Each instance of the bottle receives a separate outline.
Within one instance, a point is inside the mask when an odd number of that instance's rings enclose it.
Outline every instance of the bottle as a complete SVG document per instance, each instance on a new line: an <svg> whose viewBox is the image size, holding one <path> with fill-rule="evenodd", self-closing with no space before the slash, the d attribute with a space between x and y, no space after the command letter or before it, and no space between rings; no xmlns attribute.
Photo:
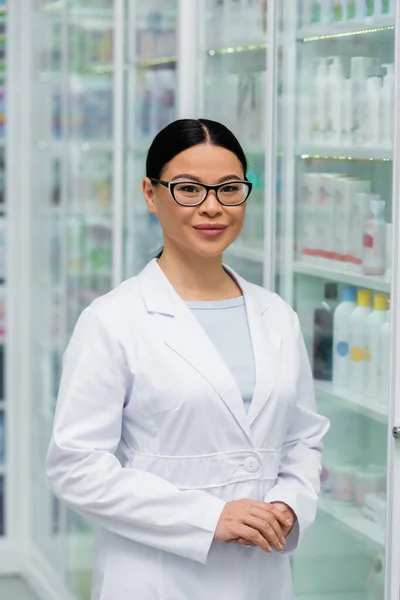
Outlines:
<svg viewBox="0 0 400 600"><path fill-rule="evenodd" d="M369 212L364 224L363 237L363 273L367 275L372 275L376 276L385 274L386 266L386 224L384 218L385 206L385 202L377 199L370 200Z"/></svg>
<svg viewBox="0 0 400 600"><path fill-rule="evenodd" d="M377 399L379 395L379 386L380 380L379 376L380 364L380 335L381 329L387 320L388 302L388 295L381 293L374 294L374 309L368 317L366 321L366 332L367 348L366 355L367 369L366 386L365 390L368 397Z"/></svg>
<svg viewBox="0 0 400 600"><path fill-rule="evenodd" d="M312 131L312 141L317 144L325 142L325 134L327 125L328 83L328 59L323 57L318 59L316 74L314 81L315 107Z"/></svg>
<svg viewBox="0 0 400 600"><path fill-rule="evenodd" d="M382 85L382 79L379 77L368 77L366 86L365 109L364 143L369 146L379 147L381 135L380 126L380 118L381 112L380 108Z"/></svg>
<svg viewBox="0 0 400 600"><path fill-rule="evenodd" d="M352 128L353 134L353 143L359 145L363 144L364 140L365 114L365 95L367 78L378 70L378 61L369 57L357 56L351 58L351 79L353 122Z"/></svg>
<svg viewBox="0 0 400 600"><path fill-rule="evenodd" d="M352 101L351 84L351 80L348 78L343 81L342 102L342 124L341 141L342 145L350 145L352 138Z"/></svg>
<svg viewBox="0 0 400 600"><path fill-rule="evenodd" d="M326 143L333 145L341 144L341 135L343 127L342 99L344 83L343 68L341 57L337 56L329 57L328 84L327 107Z"/></svg>
<svg viewBox="0 0 400 600"><path fill-rule="evenodd" d="M395 104L394 105L395 95L395 87L394 64L386 63L381 66L386 69L387 73L383 79L383 83L380 94L380 116L379 120L380 138L381 145L387 148L391 148L393 144Z"/></svg>
<svg viewBox="0 0 400 600"><path fill-rule="evenodd" d="M330 21L335 22L339 22L343 20L344 16L344 4L345 0L330 0L330 11L329 18L330 16Z"/></svg>
<svg viewBox="0 0 400 600"><path fill-rule="evenodd" d="M381 0L381 15L393 15L395 11L395 4L396 0Z"/></svg>
<svg viewBox="0 0 400 600"><path fill-rule="evenodd" d="M333 375L332 379L334 386L344 388L348 386L349 382L350 352L349 324L351 315L357 305L357 289L352 286L345 286L342 291L342 301L337 307L334 314L333 323Z"/></svg>
<svg viewBox="0 0 400 600"><path fill-rule="evenodd" d="M357 295L357 306L350 316L350 373L349 375L350 389L356 392L362 392L364 388L366 357L366 320L371 312L371 307L372 295L371 290L359 289Z"/></svg>
<svg viewBox="0 0 400 600"><path fill-rule="evenodd" d="M313 351L313 373L316 380L332 381L332 362L333 340L333 318L335 309L337 305L337 284L333 283L326 283L325 289L324 299L320 306L314 311L314 328Z"/></svg>
<svg viewBox="0 0 400 600"><path fill-rule="evenodd" d="M388 404L390 392L391 362L391 312L389 309L386 314L386 320L380 330L380 354L379 358L378 381L379 396L378 399L381 403Z"/></svg>

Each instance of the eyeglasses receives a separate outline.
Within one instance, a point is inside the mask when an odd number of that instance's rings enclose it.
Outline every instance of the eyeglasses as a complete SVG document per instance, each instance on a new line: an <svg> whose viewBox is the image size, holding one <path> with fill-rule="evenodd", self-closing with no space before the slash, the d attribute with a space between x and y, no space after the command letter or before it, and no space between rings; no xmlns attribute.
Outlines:
<svg viewBox="0 0 400 600"><path fill-rule="evenodd" d="M150 178L153 183L160 184L169 189L171 196L179 205L189 207L197 206L206 200L210 190L214 190L219 203L225 206L237 206L243 204L248 198L252 189L252 183L248 181L230 181L215 185L208 185L190 181L167 182L153 178Z"/></svg>

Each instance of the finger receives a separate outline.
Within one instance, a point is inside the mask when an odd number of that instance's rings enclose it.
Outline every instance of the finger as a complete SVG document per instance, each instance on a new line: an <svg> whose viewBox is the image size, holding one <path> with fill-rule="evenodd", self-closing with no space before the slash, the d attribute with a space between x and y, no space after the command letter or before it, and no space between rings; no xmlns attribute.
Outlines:
<svg viewBox="0 0 400 600"><path fill-rule="evenodd" d="M243 538L239 538L237 541L238 543L247 547L256 547L256 544L247 540Z"/></svg>
<svg viewBox="0 0 400 600"><path fill-rule="evenodd" d="M250 516L244 520L244 524L256 530L278 551L283 550L283 546L280 541L280 537L282 537L282 533L278 538L274 530L268 522L264 520L257 517Z"/></svg>
<svg viewBox="0 0 400 600"><path fill-rule="evenodd" d="M268 523L275 533L281 544L286 544L285 535L284 537L283 527L280 525L272 512L258 510L254 509L251 514L256 517Z"/></svg>
<svg viewBox="0 0 400 600"><path fill-rule="evenodd" d="M252 528L245 525L242 525L239 529L238 533L239 533L240 538L237 539L242 539L246 541L246 543L251 543L259 547L263 550L268 553L272 552L271 546L261 533L257 530Z"/></svg>
<svg viewBox="0 0 400 600"><path fill-rule="evenodd" d="M285 512L280 511L279 508L274 506L274 504L270 503L255 501L252 500L250 503L250 507L254 507L263 511L272 512L277 520L283 525L292 525L292 520L290 512L285 510Z"/></svg>

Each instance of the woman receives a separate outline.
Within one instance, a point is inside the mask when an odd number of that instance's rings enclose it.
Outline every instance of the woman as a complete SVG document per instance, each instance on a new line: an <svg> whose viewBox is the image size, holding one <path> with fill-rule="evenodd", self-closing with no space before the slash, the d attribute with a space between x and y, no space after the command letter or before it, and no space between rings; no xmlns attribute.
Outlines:
<svg viewBox="0 0 400 600"><path fill-rule="evenodd" d="M296 314L276 295L244 280L222 263L222 254L241 232L251 185L246 178L247 162L236 136L219 123L201 119L175 121L158 134L149 150L143 188L148 210L158 216L164 235L164 252L138 275L97 300L82 313L66 352L53 434L48 453L47 469L54 493L68 505L100 526L94 561L92 600L285 600L292 597L289 557L316 514L321 456L321 441L327 429L327 420L315 413L312 377Z"/></svg>

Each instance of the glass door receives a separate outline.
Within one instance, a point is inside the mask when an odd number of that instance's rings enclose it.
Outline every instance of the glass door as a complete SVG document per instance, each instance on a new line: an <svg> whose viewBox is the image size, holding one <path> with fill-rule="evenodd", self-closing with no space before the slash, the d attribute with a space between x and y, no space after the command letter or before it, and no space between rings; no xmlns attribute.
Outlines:
<svg viewBox="0 0 400 600"><path fill-rule="evenodd" d="M162 236L158 220L155 215L148 213L142 192L142 180L146 172L145 166L147 151L155 135L168 124L177 118L177 36L178 0L150 0L146 3L134 2L126 2L126 42L127 60L126 93L127 108L126 113L126 143L125 212L124 235L125 245L124 270L126 278L135 275L156 255L162 244Z"/></svg>
<svg viewBox="0 0 400 600"><path fill-rule="evenodd" d="M278 203L277 240L281 250L277 277L279 293L292 304L299 315L314 374L318 411L330 418L332 427L326 438L321 481L322 494L316 523L293 559L293 572L296 598L342 600L385 599L385 546L388 427L390 363L393 216L394 202L392 190L393 168L395 2L386 1L288 2L280 2L281 41L284 49L282 65L283 81L279 92L279 147L282 178L282 202Z"/></svg>
<svg viewBox="0 0 400 600"><path fill-rule="evenodd" d="M7 405L5 395L5 369L6 347L6 331L5 310L6 292L5 288L6 282L5 261L7 221L6 213L5 181L6 156L5 131L6 124L5 107L6 81L6 46L7 24L7 8L4 0L0 5L0 537L7 535L6 520L6 504L5 499L7 495L6 487L7 483L6 454L5 456L6 435Z"/></svg>
<svg viewBox="0 0 400 600"><path fill-rule="evenodd" d="M264 211L266 156L266 138L267 46L267 0L204 0L199 18L203 34L200 41L201 65L199 76L200 102L198 109L199 116L221 122L231 129L241 142L249 162L248 178L253 184L253 191L247 204L245 226L239 239L226 253L225 261L250 281L262 285L264 277Z"/></svg>

